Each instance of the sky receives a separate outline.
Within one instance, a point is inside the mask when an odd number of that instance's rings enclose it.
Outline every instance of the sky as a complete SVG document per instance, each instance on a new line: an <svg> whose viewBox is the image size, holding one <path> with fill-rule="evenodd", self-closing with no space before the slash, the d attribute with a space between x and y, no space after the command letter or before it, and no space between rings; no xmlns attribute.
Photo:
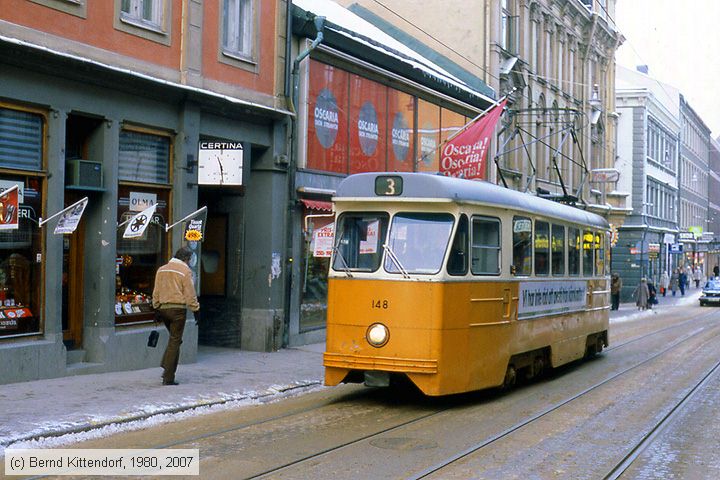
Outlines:
<svg viewBox="0 0 720 480"><path fill-rule="evenodd" d="M638 65L648 65L650 76L677 88L710 129L716 139L720 134L720 57L713 54L720 44L720 0L617 0L615 20L618 29L626 39L617 51L616 60L618 64L634 69Z"/></svg>

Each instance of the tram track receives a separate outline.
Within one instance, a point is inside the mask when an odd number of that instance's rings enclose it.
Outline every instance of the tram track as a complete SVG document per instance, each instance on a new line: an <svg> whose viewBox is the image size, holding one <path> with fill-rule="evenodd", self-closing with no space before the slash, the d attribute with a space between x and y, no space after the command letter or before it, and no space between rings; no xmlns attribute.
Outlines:
<svg viewBox="0 0 720 480"><path fill-rule="evenodd" d="M696 328L676 338L664 348L624 369L616 371L606 378L588 386L576 394L558 401L530 416L485 438L408 478L424 478L509 436L521 429L599 388L658 358L688 341L713 329L720 327L708 322L715 312L709 313L666 326L648 333L632 337L607 349L606 352L617 351L664 333L672 335L673 330L695 324ZM320 448L308 454L291 458L279 465L266 464L264 468L241 470L239 477L251 479L285 477L297 477L298 472L323 462L333 454L342 455L342 451L367 443L372 445L373 441L392 434L398 435L412 427L422 429L423 424L471 402L475 403L479 396L464 395L443 400L441 408L428 408L438 401L430 398L431 403L419 405L426 411L414 414L410 412L411 418L400 421L405 412L389 418L397 421L393 424L324 448ZM303 422L301 417L308 418L326 415L331 416L326 409L355 410L353 403L366 397L368 393L373 394L372 390L358 390L340 398L304 408L296 408L283 413L210 431L154 446L153 448L168 448L197 443L204 444L217 442L223 436L236 435L246 442L253 437L241 432L247 430L280 430L276 424L297 417L291 421L296 424ZM390 400L379 398L376 407L385 411L394 411L381 406ZM352 418L339 421L352 425ZM315 434L322 435L322 430L316 428ZM264 425L276 425L271 429L265 428ZM384 395L383 391L376 390L377 395ZM297 442L306 441L298 437ZM490 404L495 402L490 398Z"/></svg>
<svg viewBox="0 0 720 480"><path fill-rule="evenodd" d="M677 339L665 348L635 364L614 374L609 377L586 388L576 394L557 403L473 445L445 460L407 478L412 479L421 479L439 471L455 462L484 448L510 435L514 432L538 420L570 403L640 367L664 355L673 349L713 328L720 329L720 327L709 325L695 329L691 332ZM417 418L336 446L286 463L280 466L245 478L252 479L270 478L275 475L308 462L315 461L325 456L388 434L427 420L453 409L455 407L447 407ZM616 350L661 333L699 322L713 316L711 312L699 317L663 328L645 335L640 336L614 346L611 350Z"/></svg>

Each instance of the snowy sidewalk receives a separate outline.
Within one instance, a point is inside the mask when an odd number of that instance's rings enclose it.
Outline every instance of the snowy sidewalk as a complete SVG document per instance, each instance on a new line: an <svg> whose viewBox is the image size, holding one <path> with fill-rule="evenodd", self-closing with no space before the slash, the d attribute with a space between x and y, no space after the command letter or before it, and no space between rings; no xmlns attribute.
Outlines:
<svg viewBox="0 0 720 480"><path fill-rule="evenodd" d="M269 353L252 352L200 346L196 364L179 364L176 378L180 386L161 386L161 367L130 371L83 375L0 385L0 399L6 406L0 414L0 458L8 445L18 448L39 446L38 439L47 447L110 434L123 429L137 429L149 425L171 421L181 416L195 415L265 401L320 388L323 376L322 357L325 343L321 343Z"/></svg>
<svg viewBox="0 0 720 480"><path fill-rule="evenodd" d="M178 386L161 386L161 367L141 370L84 375L0 385L0 399L6 407L0 414L0 458L9 444L15 448L54 447L82 440L110 435L123 430L133 430L186 417L260 402L273 401L289 396L322 388L324 343L286 349L271 353L250 352L224 348L200 347L196 364L179 364L177 375ZM639 320L669 307L696 304L700 291L694 288L685 296L661 298L655 310L638 311L634 304L622 304L619 310L610 312L611 323Z"/></svg>

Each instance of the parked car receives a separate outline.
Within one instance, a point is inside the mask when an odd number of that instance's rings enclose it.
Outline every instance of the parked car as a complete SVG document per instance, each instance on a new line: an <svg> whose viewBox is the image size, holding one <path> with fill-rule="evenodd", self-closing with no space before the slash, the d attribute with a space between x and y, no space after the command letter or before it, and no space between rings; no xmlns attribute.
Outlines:
<svg viewBox="0 0 720 480"><path fill-rule="evenodd" d="M720 305L720 280L709 280L705 285L699 298L700 306L711 305Z"/></svg>

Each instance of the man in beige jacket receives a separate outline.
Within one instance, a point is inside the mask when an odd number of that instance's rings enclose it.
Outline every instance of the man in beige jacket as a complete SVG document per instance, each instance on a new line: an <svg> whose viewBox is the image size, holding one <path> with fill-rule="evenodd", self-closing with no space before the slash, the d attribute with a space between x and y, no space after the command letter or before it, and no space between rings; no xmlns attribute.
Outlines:
<svg viewBox="0 0 720 480"><path fill-rule="evenodd" d="M169 332L169 340L161 364L164 370L163 375L163 385L179 385L174 379L179 357L179 352L186 320L186 312L188 308L194 312L198 312L200 306L198 302L192 278L192 272L188 265L193 252L187 247L181 247L170 261L159 268L156 274L153 295L153 306L157 313L157 320L164 323Z"/></svg>

